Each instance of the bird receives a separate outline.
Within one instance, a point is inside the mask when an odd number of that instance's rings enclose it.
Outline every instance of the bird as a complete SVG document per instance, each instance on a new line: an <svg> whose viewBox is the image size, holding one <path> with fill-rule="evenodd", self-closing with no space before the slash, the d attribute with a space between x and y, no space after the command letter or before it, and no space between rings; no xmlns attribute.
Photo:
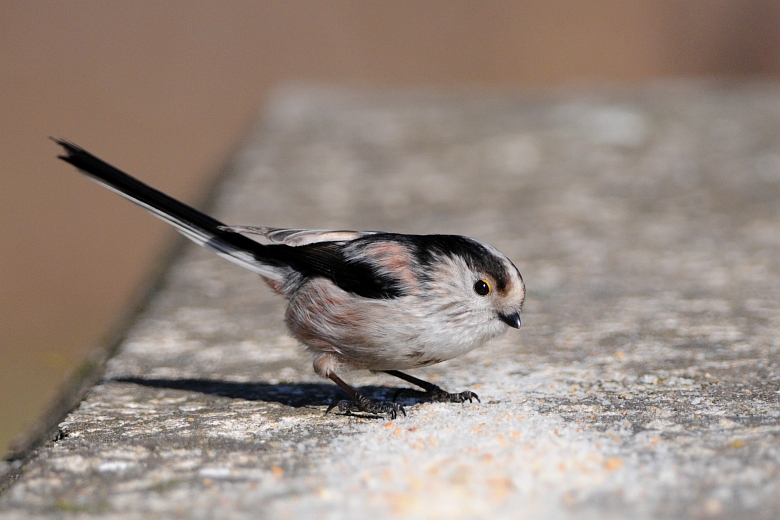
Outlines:
<svg viewBox="0 0 780 520"><path fill-rule="evenodd" d="M89 178L124 197L172 225L187 238L259 276L275 292L288 300L284 318L289 332L312 354L315 373L336 383L351 399L339 401L337 407L346 414L362 413L394 419L406 409L394 399L390 403L370 399L340 378L339 372L365 369L389 374L422 388L425 400L461 403L480 398L472 390L450 393L436 385L403 372L456 358L513 328L519 329L526 288L518 268L503 254L490 245L466 236L438 234L419 235L387 232L310 229L290 229L225 224L141 182L68 140L52 138L65 152L57 157L77 168ZM262 236L261 242L246 235Z"/></svg>

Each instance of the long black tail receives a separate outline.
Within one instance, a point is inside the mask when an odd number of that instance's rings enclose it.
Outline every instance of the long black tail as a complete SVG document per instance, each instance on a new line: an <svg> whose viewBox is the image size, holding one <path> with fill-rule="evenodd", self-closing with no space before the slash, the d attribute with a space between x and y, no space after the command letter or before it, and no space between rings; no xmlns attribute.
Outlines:
<svg viewBox="0 0 780 520"><path fill-rule="evenodd" d="M220 229L225 224L147 185L98 158L74 144L62 139L53 140L63 147L66 153L57 157L76 167L93 180L137 204L161 219L171 224L181 233L198 244L214 251L229 260L266 277L276 280L282 281L285 263L274 257L269 248L242 235Z"/></svg>

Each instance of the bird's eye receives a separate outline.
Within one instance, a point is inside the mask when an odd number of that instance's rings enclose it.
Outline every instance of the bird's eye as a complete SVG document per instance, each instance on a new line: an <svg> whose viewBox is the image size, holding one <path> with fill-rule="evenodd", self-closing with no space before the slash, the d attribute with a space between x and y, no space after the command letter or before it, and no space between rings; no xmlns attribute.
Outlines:
<svg viewBox="0 0 780 520"><path fill-rule="evenodd" d="M474 290L477 294L481 296L485 296L489 294L491 290L489 283L486 280L482 279L477 281L474 285Z"/></svg>

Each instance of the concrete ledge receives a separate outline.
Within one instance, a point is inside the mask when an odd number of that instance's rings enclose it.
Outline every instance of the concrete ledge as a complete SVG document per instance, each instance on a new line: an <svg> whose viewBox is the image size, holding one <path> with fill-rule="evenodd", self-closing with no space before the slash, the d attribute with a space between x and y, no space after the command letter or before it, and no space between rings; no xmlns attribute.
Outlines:
<svg viewBox="0 0 780 520"><path fill-rule="evenodd" d="M282 328L283 304L253 275L192 246L176 262L164 284L111 360L103 378L60 426L59 438L30 454L17 480L0 497L0 514L5 518L88 516L139 518L155 515L194 518L372 517L377 518L728 517L777 518L780 514L780 372L780 89L765 85L734 87L672 82L629 91L561 93L547 98L467 97L312 90L282 91L272 100L256 136L236 158L233 174L221 189L217 216L230 223L299 227L323 227L468 234L491 243L514 259L530 288L522 329L462 358L417 372L451 390L475 389L483 403L463 406L407 401L409 417L392 422L324 414L328 406L342 398L336 387L313 376L308 358ZM352 373L346 377L375 397L393 395L399 383L379 375Z"/></svg>

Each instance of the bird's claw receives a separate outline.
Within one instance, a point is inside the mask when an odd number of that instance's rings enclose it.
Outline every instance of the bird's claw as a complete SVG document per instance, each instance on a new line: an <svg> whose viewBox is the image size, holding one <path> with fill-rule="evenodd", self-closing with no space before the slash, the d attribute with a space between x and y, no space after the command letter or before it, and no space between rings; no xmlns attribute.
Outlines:
<svg viewBox="0 0 780 520"><path fill-rule="evenodd" d="M362 412L374 415L387 415L392 420L396 419L399 413L406 415L404 407L400 404L395 402L391 403L379 402L373 401L361 394L357 394L354 400L350 401L346 400L340 401L337 406L339 411L348 415L354 412Z"/></svg>
<svg viewBox="0 0 780 520"><path fill-rule="evenodd" d="M422 392L408 389L399 389L394 396L393 401L395 401L402 395L408 393L419 395L422 399L434 402L447 402L462 403L466 401L472 402L475 398L479 403L481 401L477 394L471 391L465 391L457 393L450 393L437 386L435 386Z"/></svg>
<svg viewBox="0 0 780 520"><path fill-rule="evenodd" d="M477 394L471 391L464 391L457 393L450 393L438 387L434 389L426 392L428 398L435 402L449 402L462 403L466 401L472 403L475 398L479 402L481 402Z"/></svg>

